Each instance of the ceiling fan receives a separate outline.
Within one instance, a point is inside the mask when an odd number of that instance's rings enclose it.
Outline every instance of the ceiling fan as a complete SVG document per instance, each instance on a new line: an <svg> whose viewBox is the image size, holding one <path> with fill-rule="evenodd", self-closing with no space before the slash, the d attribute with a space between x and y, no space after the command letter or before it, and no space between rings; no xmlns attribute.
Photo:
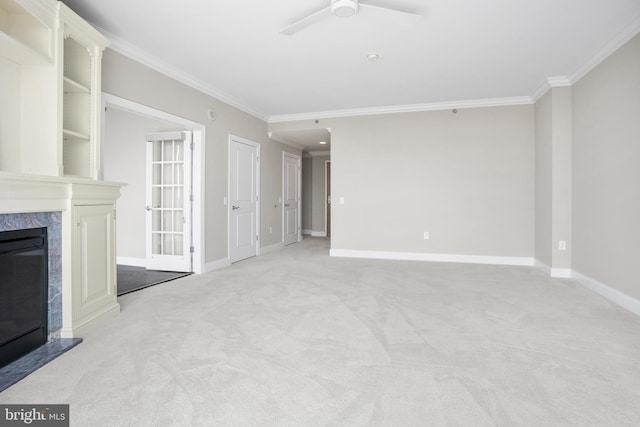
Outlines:
<svg viewBox="0 0 640 427"><path fill-rule="evenodd" d="M418 22L422 17L421 15L390 8L373 4L373 2L368 0L364 2L357 0L332 0L330 5L299 20L281 31L279 32L284 35L290 36L310 26L333 16L343 18L355 16L361 9L369 15L374 15L383 20L395 23L407 25L412 25Z"/></svg>

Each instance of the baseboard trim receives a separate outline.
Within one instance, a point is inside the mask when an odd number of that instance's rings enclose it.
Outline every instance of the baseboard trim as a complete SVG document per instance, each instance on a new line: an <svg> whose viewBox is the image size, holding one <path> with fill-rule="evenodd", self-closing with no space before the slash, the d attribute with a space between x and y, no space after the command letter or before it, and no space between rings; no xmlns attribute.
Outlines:
<svg viewBox="0 0 640 427"><path fill-rule="evenodd" d="M80 338L93 329L107 321L116 317L120 312L120 303L115 302L105 308L78 322L71 327L62 327L60 334L60 338Z"/></svg>
<svg viewBox="0 0 640 427"><path fill-rule="evenodd" d="M284 244L282 242L278 242L278 243L264 247L259 248L259 254L257 255L264 255L269 253L278 251L284 248Z"/></svg>
<svg viewBox="0 0 640 427"><path fill-rule="evenodd" d="M206 263L204 267L203 273L206 273L214 271L228 266L231 265L229 258L223 258L212 262Z"/></svg>
<svg viewBox="0 0 640 427"><path fill-rule="evenodd" d="M481 256L473 255L440 254L402 252L370 251L339 249L331 249L329 256L355 258L380 259L443 262L481 264L524 266L534 266L534 258L524 257Z"/></svg>
<svg viewBox="0 0 640 427"><path fill-rule="evenodd" d="M144 258L127 257L117 256L117 264L130 266L141 267L146 267L146 259Z"/></svg>
<svg viewBox="0 0 640 427"><path fill-rule="evenodd" d="M312 230L304 229L302 231L303 236L304 235L310 235L312 234Z"/></svg>
<svg viewBox="0 0 640 427"><path fill-rule="evenodd" d="M311 231L311 236L314 237L327 237L327 235L326 231Z"/></svg>
<svg viewBox="0 0 640 427"><path fill-rule="evenodd" d="M622 292L596 280L575 271L572 271L572 278L584 286L605 298L615 303L637 315L640 315L640 301Z"/></svg>
<svg viewBox="0 0 640 427"><path fill-rule="evenodd" d="M549 273L550 277L555 278L572 278L572 270L570 269L556 268L551 268Z"/></svg>
<svg viewBox="0 0 640 427"><path fill-rule="evenodd" d="M542 262L537 259L535 259L534 262L534 266L542 271L546 274L550 276L551 274L551 267L548 265Z"/></svg>

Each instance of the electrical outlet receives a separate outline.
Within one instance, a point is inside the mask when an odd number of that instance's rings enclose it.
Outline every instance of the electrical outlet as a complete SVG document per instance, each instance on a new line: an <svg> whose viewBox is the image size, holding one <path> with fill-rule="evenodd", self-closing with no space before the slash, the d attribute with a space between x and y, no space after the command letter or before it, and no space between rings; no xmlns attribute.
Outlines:
<svg viewBox="0 0 640 427"><path fill-rule="evenodd" d="M566 246L566 241L564 241L560 240L558 243L558 250L562 251L566 251L567 247Z"/></svg>
<svg viewBox="0 0 640 427"><path fill-rule="evenodd" d="M430 236L428 231L425 231L423 235L424 240L428 240L430 237Z"/></svg>

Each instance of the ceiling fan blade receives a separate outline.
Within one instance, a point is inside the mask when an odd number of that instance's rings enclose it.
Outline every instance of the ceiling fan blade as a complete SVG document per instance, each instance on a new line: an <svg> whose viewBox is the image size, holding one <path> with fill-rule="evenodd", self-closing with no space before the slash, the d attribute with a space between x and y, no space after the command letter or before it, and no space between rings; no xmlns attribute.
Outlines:
<svg viewBox="0 0 640 427"><path fill-rule="evenodd" d="M298 21L281 31L279 32L284 35L290 36L320 21L331 16L331 7L326 7Z"/></svg>
<svg viewBox="0 0 640 427"><path fill-rule="evenodd" d="M375 17L385 21L401 25L410 26L417 24L422 19L422 15L414 13L402 11L368 3L364 3L360 2L360 8L368 15L375 15Z"/></svg>

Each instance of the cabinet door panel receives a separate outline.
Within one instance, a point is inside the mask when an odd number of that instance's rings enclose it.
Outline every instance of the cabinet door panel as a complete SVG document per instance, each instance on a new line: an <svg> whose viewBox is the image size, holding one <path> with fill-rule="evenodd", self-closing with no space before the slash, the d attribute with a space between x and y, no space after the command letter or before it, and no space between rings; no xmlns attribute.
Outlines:
<svg viewBox="0 0 640 427"><path fill-rule="evenodd" d="M76 229L74 241L74 296L76 300L74 307L74 317L78 320L112 304L116 300L114 263L115 258L113 205L96 205L94 206L77 206L74 210Z"/></svg>

